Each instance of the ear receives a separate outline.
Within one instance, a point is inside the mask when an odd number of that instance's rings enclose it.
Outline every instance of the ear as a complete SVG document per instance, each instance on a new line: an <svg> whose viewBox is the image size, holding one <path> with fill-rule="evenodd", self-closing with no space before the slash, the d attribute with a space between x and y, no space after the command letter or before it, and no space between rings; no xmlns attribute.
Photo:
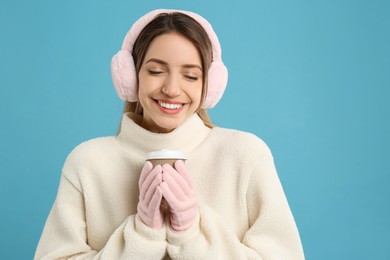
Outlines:
<svg viewBox="0 0 390 260"><path fill-rule="evenodd" d="M111 65L111 71L113 83L118 95L122 100L126 100L132 102L138 101L137 80L136 72L133 58L130 52L126 50L121 50L112 58Z"/></svg>

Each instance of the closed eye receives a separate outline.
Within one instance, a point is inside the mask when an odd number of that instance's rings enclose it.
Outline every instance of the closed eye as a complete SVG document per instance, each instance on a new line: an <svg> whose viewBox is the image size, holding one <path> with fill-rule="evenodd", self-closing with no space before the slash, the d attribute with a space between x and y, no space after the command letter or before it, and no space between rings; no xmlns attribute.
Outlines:
<svg viewBox="0 0 390 260"><path fill-rule="evenodd" d="M152 75L158 75L164 73L162 71L150 70L148 70L148 73Z"/></svg>
<svg viewBox="0 0 390 260"><path fill-rule="evenodd" d="M197 81L198 79L198 77L194 76L187 76L189 75L185 76L185 78L187 78L189 80L193 81Z"/></svg>

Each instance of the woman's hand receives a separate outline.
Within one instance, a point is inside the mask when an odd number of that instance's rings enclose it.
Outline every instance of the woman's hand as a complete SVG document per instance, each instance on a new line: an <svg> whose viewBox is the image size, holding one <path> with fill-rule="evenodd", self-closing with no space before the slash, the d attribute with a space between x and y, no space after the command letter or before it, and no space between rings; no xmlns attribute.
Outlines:
<svg viewBox="0 0 390 260"><path fill-rule="evenodd" d="M170 207L170 225L173 230L178 231L183 231L189 228L194 222L198 213L197 200L193 189L192 182L183 162L184 161L179 160L175 162L175 169L171 166L167 164L163 165L163 181L160 185L163 195Z"/></svg>
<svg viewBox="0 0 390 260"><path fill-rule="evenodd" d="M162 198L162 191L159 186L162 181L162 167L159 165L153 168L152 162L146 162L141 172L139 180L139 188L140 192L138 205L137 208L138 214L144 224L154 229L161 229L164 221L163 214L160 209L160 206Z"/></svg>

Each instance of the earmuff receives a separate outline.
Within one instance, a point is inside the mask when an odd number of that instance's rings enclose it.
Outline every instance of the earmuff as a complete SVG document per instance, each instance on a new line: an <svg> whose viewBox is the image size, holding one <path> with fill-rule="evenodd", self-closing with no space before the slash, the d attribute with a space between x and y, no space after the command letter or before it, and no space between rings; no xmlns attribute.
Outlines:
<svg viewBox="0 0 390 260"><path fill-rule="evenodd" d="M135 22L126 35L120 51L112 57L111 68L113 83L119 97L123 100L134 102L138 101L137 77L132 53L134 44L142 29L158 15L162 13L170 13L179 12L188 15L197 21L205 30L211 42L213 57L211 65L208 72L208 87L205 99L202 105L204 109L214 107L222 97L228 81L228 72L226 66L223 64L221 55L222 53L220 45L217 36L209 22L198 14L186 11L162 9L158 9L148 13Z"/></svg>

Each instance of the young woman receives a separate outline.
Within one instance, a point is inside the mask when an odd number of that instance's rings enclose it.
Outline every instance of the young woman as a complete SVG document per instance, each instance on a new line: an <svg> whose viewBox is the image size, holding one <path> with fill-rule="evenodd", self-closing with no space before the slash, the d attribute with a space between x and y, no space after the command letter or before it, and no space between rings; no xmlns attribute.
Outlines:
<svg viewBox="0 0 390 260"><path fill-rule="evenodd" d="M252 134L213 126L205 110L214 106L222 96L227 82L227 70L222 62L219 42L211 26L204 18L191 12L172 10L156 10L145 15L136 22L126 36L121 50L114 57L112 63L113 81L120 97L126 101L120 131L117 136L99 138L85 142L72 151L64 165L57 197L49 216L36 252L35 259L284 259L304 259L299 234L274 166L272 155L265 143ZM154 166L144 160L149 152L163 149L184 151L188 159L184 162L178 159L173 167L167 164ZM169 207L168 211L162 211L161 204L164 198Z"/></svg>

